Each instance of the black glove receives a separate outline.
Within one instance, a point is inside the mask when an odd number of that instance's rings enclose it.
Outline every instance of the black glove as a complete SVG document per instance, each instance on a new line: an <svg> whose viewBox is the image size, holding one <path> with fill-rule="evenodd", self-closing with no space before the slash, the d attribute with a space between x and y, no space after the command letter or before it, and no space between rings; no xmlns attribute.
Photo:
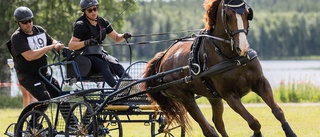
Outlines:
<svg viewBox="0 0 320 137"><path fill-rule="evenodd" d="M123 34L123 38L126 39L130 39L132 36L130 33L126 32Z"/></svg>
<svg viewBox="0 0 320 137"><path fill-rule="evenodd" d="M93 39L87 39L89 40L85 40L84 43L85 46L94 46L99 44L97 40Z"/></svg>

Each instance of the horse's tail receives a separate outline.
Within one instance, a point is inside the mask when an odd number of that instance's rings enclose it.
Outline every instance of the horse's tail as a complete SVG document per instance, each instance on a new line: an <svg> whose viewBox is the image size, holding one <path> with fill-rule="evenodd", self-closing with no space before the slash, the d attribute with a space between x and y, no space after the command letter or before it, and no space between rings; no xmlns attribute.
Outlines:
<svg viewBox="0 0 320 137"><path fill-rule="evenodd" d="M181 128L186 130L190 128L190 124L185 107L180 103L169 97L164 93L162 91L150 93L147 94L153 103L155 101L160 107L162 112L163 112L166 117L168 121L171 121L181 126ZM146 67L144 74L144 78L154 75L157 73L157 63L162 60L161 59L165 52L158 52L153 59L149 61ZM150 80L145 82L144 86L143 84L143 89L147 89L149 87L153 87L161 84L158 79L152 79Z"/></svg>

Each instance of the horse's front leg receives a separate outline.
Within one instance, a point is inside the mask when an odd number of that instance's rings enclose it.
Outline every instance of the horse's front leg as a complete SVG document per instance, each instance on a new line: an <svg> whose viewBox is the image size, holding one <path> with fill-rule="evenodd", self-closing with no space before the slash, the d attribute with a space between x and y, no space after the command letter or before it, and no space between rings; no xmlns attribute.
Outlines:
<svg viewBox="0 0 320 137"><path fill-rule="evenodd" d="M196 103L195 98L192 93L192 97L191 94L185 94L185 95L180 101L182 102L186 109L194 120L198 123L201 128L204 135L204 136L209 137L219 137L219 136L215 130L213 126L211 126L204 116L200 109Z"/></svg>
<svg viewBox="0 0 320 137"><path fill-rule="evenodd" d="M284 113L282 110L275 101L273 95L271 87L268 81L264 76L258 83L257 89L253 89L253 91L258 91L256 92L264 101L271 109L274 116L281 122L282 126L283 129L287 137L296 137L296 135L288 123L285 118Z"/></svg>
<svg viewBox="0 0 320 137"><path fill-rule="evenodd" d="M215 125L215 126L218 131L222 136L223 137L228 137L228 135L225 129L224 121L223 120L223 115L222 117L224 109L223 103L221 98L208 98L209 101L211 105L212 109L213 117L212 115L212 120Z"/></svg>
<svg viewBox="0 0 320 137"><path fill-rule="evenodd" d="M251 136L254 137L262 137L261 130L260 132L261 126L258 120L251 115L243 105L239 97L233 96L235 95L231 95L223 99L225 99L225 100L232 109L236 112L243 118L246 120L249 126L254 132L255 133Z"/></svg>

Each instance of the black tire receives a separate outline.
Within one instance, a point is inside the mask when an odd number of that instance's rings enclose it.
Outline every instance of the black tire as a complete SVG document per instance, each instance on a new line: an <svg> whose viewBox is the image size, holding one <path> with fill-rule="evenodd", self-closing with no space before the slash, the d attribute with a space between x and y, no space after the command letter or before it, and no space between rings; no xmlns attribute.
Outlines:
<svg viewBox="0 0 320 137"><path fill-rule="evenodd" d="M50 120L46 114L37 110L34 110L27 112L19 121L16 127L15 133L15 137L39 137L43 136L48 137L52 137L53 135L53 128L51 123Z"/></svg>
<svg viewBox="0 0 320 137"><path fill-rule="evenodd" d="M170 122L168 124L166 117L161 113L157 115L155 115L153 116L155 121L157 122L151 122L151 137L157 137L155 136L164 137L162 136L169 137L185 137L185 130L179 125L169 124ZM157 128L157 132L156 130Z"/></svg>
<svg viewBox="0 0 320 137"><path fill-rule="evenodd" d="M96 119L96 117L92 108L89 104L83 102L79 102L74 105L71 108L66 121L65 130L65 135L66 137L73 136L90 136L97 137L98 135L98 127Z"/></svg>

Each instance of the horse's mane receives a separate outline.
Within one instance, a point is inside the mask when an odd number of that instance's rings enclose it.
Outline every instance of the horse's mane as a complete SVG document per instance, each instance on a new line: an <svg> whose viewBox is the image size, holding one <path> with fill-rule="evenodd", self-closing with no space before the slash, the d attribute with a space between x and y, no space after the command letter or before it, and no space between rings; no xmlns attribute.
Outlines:
<svg viewBox="0 0 320 137"><path fill-rule="evenodd" d="M203 4L204 10L205 8L205 13L203 19L203 23L204 21L205 25L204 29L207 30L211 30L214 25L215 27L217 15L217 10L219 6L219 2L220 4L221 0L205 0Z"/></svg>

